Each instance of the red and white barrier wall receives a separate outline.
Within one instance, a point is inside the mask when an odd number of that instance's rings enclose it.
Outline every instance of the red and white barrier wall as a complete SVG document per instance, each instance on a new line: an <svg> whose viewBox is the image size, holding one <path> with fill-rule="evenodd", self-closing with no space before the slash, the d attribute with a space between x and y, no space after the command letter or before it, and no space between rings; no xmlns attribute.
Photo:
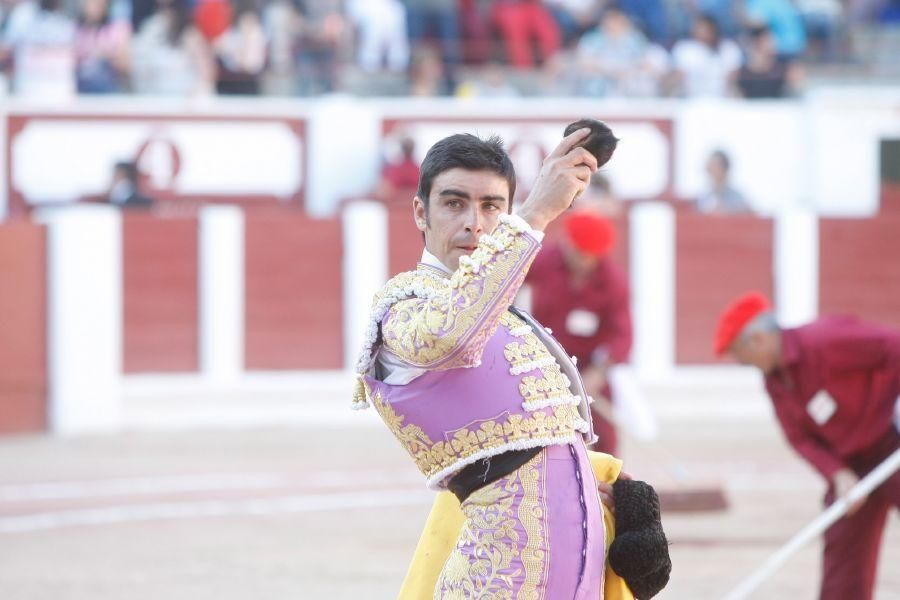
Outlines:
<svg viewBox="0 0 900 600"><path fill-rule="evenodd" d="M35 431L43 429L47 423L48 363L47 350L47 227L26 222L0 224L0 333L0 419L0 433L19 431Z"/></svg>
<svg viewBox="0 0 900 600"><path fill-rule="evenodd" d="M254 210L225 205L202 208L196 217L163 218L151 215L123 214L105 206L82 206L39 212L35 221L0 224L0 324L0 430L77 432L114 429L120 425L122 376L147 375L191 377L200 385L227 387L252 372L348 369L355 360L372 294L394 269L388 267L393 245L406 248L405 269L413 266L422 243L409 218L405 228L378 203L352 202L340 219L312 219L295 210ZM773 295L783 324L799 324L823 312L847 312L900 327L900 273L895 260L900 254L900 215L887 215L871 219L820 219L808 214L785 215L774 220L745 217L704 217L674 209L665 203L637 204L619 226L628 229L616 258L629 271L636 334L631 364L644 380L665 380L682 366L715 363L710 343L718 311L735 295L752 288Z"/></svg>
<svg viewBox="0 0 900 600"><path fill-rule="evenodd" d="M630 273L635 321L633 364L642 378L666 378L681 366L712 363L710 339L718 310L734 295L751 288L772 294L784 324L802 323L822 312L846 312L900 326L900 235L900 185L880 181L881 145L900 138L900 110L893 90L820 91L799 102L601 102L570 100L517 101L514 112L506 102L328 99L317 101L234 101L195 106L120 99L39 110L11 101L0 110L0 432L50 429L61 432L112 429L121 421L122 377L180 374L203 385L229 386L248 373L346 369L354 361L372 293L388 275L412 267L421 252L421 238L411 220L410 192L390 207L358 201L338 215L339 201L371 191L381 163L405 137L415 138L420 159L432 142L452 132L498 133L506 139L525 189L566 123L585 114L608 120L623 142L607 173L619 194L636 203L621 221L615 258ZM763 217L703 217L683 207L703 186L703 163L713 148L725 148L732 156L734 181ZM84 204L105 194L114 161L136 160L160 209L153 213L119 213L105 206Z"/></svg>

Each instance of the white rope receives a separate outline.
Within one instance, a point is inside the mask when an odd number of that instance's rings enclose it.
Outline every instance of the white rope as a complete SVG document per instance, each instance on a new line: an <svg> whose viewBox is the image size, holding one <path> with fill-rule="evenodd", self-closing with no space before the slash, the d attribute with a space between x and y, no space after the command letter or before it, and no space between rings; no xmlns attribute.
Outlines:
<svg viewBox="0 0 900 600"><path fill-rule="evenodd" d="M726 600L743 600L749 597L760 585L771 577L797 551L811 540L819 536L832 524L846 514L852 504L866 496L900 468L900 449L898 449L861 480L843 497L834 502L828 509L805 527L768 559L760 568L745 579L723 598Z"/></svg>

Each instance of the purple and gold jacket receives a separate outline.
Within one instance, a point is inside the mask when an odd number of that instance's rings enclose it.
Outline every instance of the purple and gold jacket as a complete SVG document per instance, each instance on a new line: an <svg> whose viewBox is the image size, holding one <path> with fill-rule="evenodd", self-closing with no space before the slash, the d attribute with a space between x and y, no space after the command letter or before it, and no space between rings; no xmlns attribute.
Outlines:
<svg viewBox="0 0 900 600"><path fill-rule="evenodd" d="M507 451L576 442L581 436L593 441L586 395L575 365L549 333L526 314L510 311L510 306L540 245L520 218L504 215L494 233L482 236L473 255L461 257L459 269L450 276L426 265L394 277L376 294L365 345L357 367L360 376L352 407L365 408L370 402L425 475L429 488L444 489L450 478L464 466ZM391 385L379 380L374 360L379 352L390 352L406 364L426 371L405 385Z"/></svg>

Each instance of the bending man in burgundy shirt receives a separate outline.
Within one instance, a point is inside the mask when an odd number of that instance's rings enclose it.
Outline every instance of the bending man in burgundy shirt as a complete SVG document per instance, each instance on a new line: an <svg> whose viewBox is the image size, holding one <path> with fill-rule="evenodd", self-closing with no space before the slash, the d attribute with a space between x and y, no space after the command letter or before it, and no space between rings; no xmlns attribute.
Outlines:
<svg viewBox="0 0 900 600"><path fill-rule="evenodd" d="M778 419L791 446L824 477L828 485L824 504L829 505L900 446L894 414L900 390L900 331L846 317L825 317L795 329L779 329L766 298L753 292L738 299L724 311L716 331L716 354L729 353L741 363L755 366L761 370ZM884 526L891 507L900 507L900 472L896 473L865 499L853 506L847 515L826 531L820 597L825 600L865 599L873 597L879 549Z"/></svg>
<svg viewBox="0 0 900 600"><path fill-rule="evenodd" d="M611 393L607 378L609 366L628 360L632 342L632 329L627 278L608 256L614 244L615 231L607 219L587 210L572 212L564 222L564 234L559 242L546 243L532 265L525 283L531 291L531 311L536 319L550 329L566 350L574 356L588 392L595 400L592 410L593 427L598 439L591 449L616 455L617 437L614 425L600 414L601 406L608 408Z"/></svg>

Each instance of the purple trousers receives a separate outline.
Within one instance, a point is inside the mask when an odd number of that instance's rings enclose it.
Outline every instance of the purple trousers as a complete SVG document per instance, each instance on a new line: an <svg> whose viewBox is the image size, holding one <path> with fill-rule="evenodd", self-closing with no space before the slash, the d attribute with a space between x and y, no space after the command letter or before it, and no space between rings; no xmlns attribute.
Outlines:
<svg viewBox="0 0 900 600"><path fill-rule="evenodd" d="M476 491L462 503L461 508L466 519L457 542L442 571L435 592L435 599L493 598L541 600L600 599L605 562L605 534L596 485L583 442L573 444L548 447L513 473Z"/></svg>

